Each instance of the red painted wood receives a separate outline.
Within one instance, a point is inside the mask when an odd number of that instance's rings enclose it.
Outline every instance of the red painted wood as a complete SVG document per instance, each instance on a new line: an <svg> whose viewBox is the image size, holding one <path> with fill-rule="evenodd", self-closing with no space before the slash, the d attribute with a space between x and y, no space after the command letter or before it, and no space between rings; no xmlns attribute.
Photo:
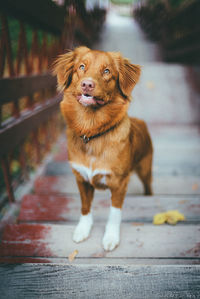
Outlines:
<svg viewBox="0 0 200 299"><path fill-rule="evenodd" d="M19 257L17 256L26 257L30 257L28 256L35 257L33 256L41 257L45 257L52 256L51 250L48 247L48 235L51 230L51 226L35 224L21 224L17 225L8 225L5 229L0 247L0 256L2 257L6 256L7 257Z"/></svg>
<svg viewBox="0 0 200 299"><path fill-rule="evenodd" d="M15 224L13 225L8 225L5 229L4 231L2 241L6 240L6 242L24 242L24 244L29 243L28 241L30 240L33 241L44 238L45 235L49 232L50 228L50 226L46 225L45 226L40 224Z"/></svg>
<svg viewBox="0 0 200 299"><path fill-rule="evenodd" d="M75 201L71 198L65 197L60 197L52 195L45 195L29 194L25 196L24 197L22 203L20 214L18 220L21 221L66 221L67 219L67 215L70 211L69 203Z"/></svg>
<svg viewBox="0 0 200 299"><path fill-rule="evenodd" d="M5 263L14 264L31 263L51 263L52 261L48 259L33 258L27 257L23 258L25 257L5 257L1 258L0 256L0 263Z"/></svg>
<svg viewBox="0 0 200 299"><path fill-rule="evenodd" d="M56 194L58 193L58 189L59 177L53 176L41 176L36 179L34 183L34 188L36 193L44 194L48 194L51 193Z"/></svg>
<svg viewBox="0 0 200 299"><path fill-rule="evenodd" d="M67 161L68 159L67 152L67 148L65 145L65 148L61 148L58 153L54 156L54 160L59 162L62 161Z"/></svg>
<svg viewBox="0 0 200 299"><path fill-rule="evenodd" d="M61 141L57 144L57 147L56 152L53 159L56 161L64 161L68 160L67 149L67 142L65 137L63 137Z"/></svg>

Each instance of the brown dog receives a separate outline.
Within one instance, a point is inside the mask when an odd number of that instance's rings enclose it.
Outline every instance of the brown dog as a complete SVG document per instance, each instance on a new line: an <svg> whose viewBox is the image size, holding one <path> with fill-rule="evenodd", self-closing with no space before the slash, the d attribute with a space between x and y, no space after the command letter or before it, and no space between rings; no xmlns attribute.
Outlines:
<svg viewBox="0 0 200 299"><path fill-rule="evenodd" d="M67 123L68 157L79 187L82 204L81 215L80 219L73 236L74 242L80 242L89 237L93 222L92 214L90 210L95 188L100 189L110 188L112 195L111 199L112 204L108 221L103 239L103 246L105 250L112 250L119 244L120 238L120 233L121 211L131 171L135 171L143 182L146 196L152 194L151 186L152 174L152 155L153 151L151 139L146 126L144 122L135 118L130 118L127 114L131 93L140 76L140 66L132 64L118 53L112 52L104 52L95 50L91 50L86 47L80 47L72 51L60 56L56 61L54 67L54 72L57 76L58 84L58 88L64 91L64 97L61 103L61 111Z"/></svg>

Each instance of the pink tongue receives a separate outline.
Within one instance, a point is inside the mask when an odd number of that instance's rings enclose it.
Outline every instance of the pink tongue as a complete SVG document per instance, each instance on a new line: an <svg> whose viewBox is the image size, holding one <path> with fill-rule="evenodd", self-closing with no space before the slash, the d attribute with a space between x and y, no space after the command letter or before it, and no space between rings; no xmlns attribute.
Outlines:
<svg viewBox="0 0 200 299"><path fill-rule="evenodd" d="M96 104L96 102L92 96L87 96L89 97L82 95L79 101L80 103L84 105L85 103L85 105L89 105Z"/></svg>

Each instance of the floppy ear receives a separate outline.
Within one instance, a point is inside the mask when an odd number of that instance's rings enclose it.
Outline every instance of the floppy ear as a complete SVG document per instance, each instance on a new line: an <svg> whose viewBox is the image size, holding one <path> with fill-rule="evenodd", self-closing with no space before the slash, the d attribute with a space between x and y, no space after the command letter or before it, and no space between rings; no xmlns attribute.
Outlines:
<svg viewBox="0 0 200 299"><path fill-rule="evenodd" d="M120 60L119 67L119 86L124 96L129 97L134 87L138 81L140 76L141 70L140 66L138 65L131 64L128 59L121 58Z"/></svg>
<svg viewBox="0 0 200 299"><path fill-rule="evenodd" d="M58 89L58 90L62 91L67 87L69 86L71 82L74 64L74 51L70 51L70 52L60 55L56 60L53 65L53 74L56 75L57 75Z"/></svg>

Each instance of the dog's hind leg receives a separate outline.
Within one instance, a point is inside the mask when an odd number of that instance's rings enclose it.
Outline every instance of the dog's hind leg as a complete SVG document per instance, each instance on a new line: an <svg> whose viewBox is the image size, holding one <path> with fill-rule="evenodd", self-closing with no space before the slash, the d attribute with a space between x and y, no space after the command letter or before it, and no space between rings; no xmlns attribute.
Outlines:
<svg viewBox="0 0 200 299"><path fill-rule="evenodd" d="M94 189L92 185L87 182L77 180L77 184L80 192L82 208L81 206L81 214L80 219L78 225L77 225L73 235L73 240L78 243L88 238L93 224L93 219L92 215L90 211L94 193Z"/></svg>
<svg viewBox="0 0 200 299"><path fill-rule="evenodd" d="M136 172L141 180L144 186L144 194L147 195L151 195L153 194L152 187L152 154L150 153L142 159L139 163L139 164L136 169Z"/></svg>

